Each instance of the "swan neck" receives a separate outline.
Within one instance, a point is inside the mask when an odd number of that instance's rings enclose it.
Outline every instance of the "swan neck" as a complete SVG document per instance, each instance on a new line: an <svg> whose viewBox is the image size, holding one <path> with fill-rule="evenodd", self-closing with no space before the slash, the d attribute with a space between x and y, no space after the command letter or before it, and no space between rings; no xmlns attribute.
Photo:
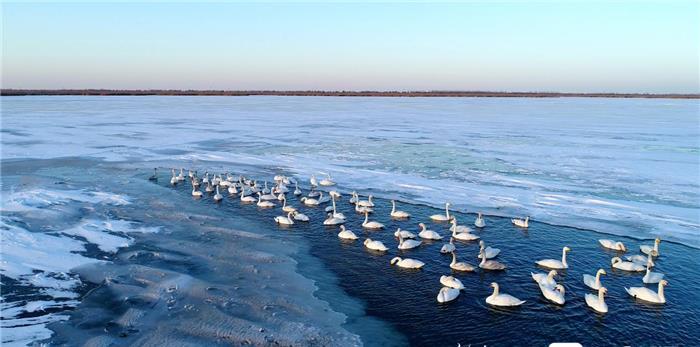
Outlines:
<svg viewBox="0 0 700 347"><path fill-rule="evenodd" d="M395 202L396 201L392 200L392 209L391 213L394 213L395 211L396 205L395 207Z"/></svg>
<svg viewBox="0 0 700 347"><path fill-rule="evenodd" d="M452 252L452 260L451 265L452 265L456 264L457 260L456 262L456 256L454 252Z"/></svg>
<svg viewBox="0 0 700 347"><path fill-rule="evenodd" d="M664 281L660 281L658 287L658 294L659 298L663 301L665 301L664 291L664 287L662 283Z"/></svg>
<svg viewBox="0 0 700 347"><path fill-rule="evenodd" d="M365 217L363 225L364 223L365 225L368 221L368 213L365 213Z"/></svg>
<svg viewBox="0 0 700 347"><path fill-rule="evenodd" d="M499 288L497 284L495 287L494 285L494 290L492 296L498 296L499 294Z"/></svg>
<svg viewBox="0 0 700 347"><path fill-rule="evenodd" d="M562 252L562 264L566 266L567 265L566 258L566 252L564 249Z"/></svg>
<svg viewBox="0 0 700 347"><path fill-rule="evenodd" d="M600 278L601 272L597 272L596 274L595 281L596 286L600 286Z"/></svg>

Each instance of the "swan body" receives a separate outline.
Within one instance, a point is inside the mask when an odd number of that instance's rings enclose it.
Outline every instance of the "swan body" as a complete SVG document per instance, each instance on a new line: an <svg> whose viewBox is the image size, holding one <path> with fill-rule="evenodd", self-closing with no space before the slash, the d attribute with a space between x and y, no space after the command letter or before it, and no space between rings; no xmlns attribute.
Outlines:
<svg viewBox="0 0 700 347"><path fill-rule="evenodd" d="M282 210L285 212L295 212L297 209L295 207L288 205L287 206L287 202L286 198L282 200L283 202Z"/></svg>
<svg viewBox="0 0 700 347"><path fill-rule="evenodd" d="M638 299L652 303L664 304L666 301L664 294L664 287L669 283L665 280L660 280L658 287L658 292L654 292L654 291L648 288L644 287L637 287L625 288L628 294Z"/></svg>
<svg viewBox="0 0 700 347"><path fill-rule="evenodd" d="M439 214L435 214L430 216L430 219L436 221L443 222L448 221L452 218L451 217L449 213L449 208L450 204L449 203L445 203L445 215Z"/></svg>
<svg viewBox="0 0 700 347"><path fill-rule="evenodd" d="M494 258L499 255L501 250L497 248L493 248L489 246L485 246L485 242L483 240L479 242L480 248L480 253L478 257L481 258L484 256L488 259ZM483 254L482 256L482 252L483 250Z"/></svg>
<svg viewBox="0 0 700 347"><path fill-rule="evenodd" d="M420 228L421 226L421 230L418 235L418 236L425 239L436 240L441 240L443 237L436 232L432 230L428 230L426 227L424 223L419 223Z"/></svg>
<svg viewBox="0 0 700 347"><path fill-rule="evenodd" d="M372 200L374 196L370 195L368 197L368 200L359 200L359 197L356 204L360 206L361 207L374 207L375 205Z"/></svg>
<svg viewBox="0 0 700 347"><path fill-rule="evenodd" d="M338 218L334 217L332 213L330 213L327 215L327 219L324 220L323 225L337 225L345 223L345 220L343 219Z"/></svg>
<svg viewBox="0 0 700 347"><path fill-rule="evenodd" d="M396 265L403 268L415 269L419 269L423 267L425 264L424 262L418 260L407 258L394 257L391 261L390 264L392 265Z"/></svg>
<svg viewBox="0 0 700 347"><path fill-rule="evenodd" d="M456 217L453 216L451 220L451 226L449 229L450 231L458 233L471 233L472 229L464 225L458 225Z"/></svg>
<svg viewBox="0 0 700 347"><path fill-rule="evenodd" d="M358 238L355 233L350 230L346 230L346 228L342 225L341 224L340 229L341 231L338 233L338 237L342 239L350 240L354 240L358 239Z"/></svg>
<svg viewBox="0 0 700 347"><path fill-rule="evenodd" d="M319 205L319 201L316 199L307 197L303 197L299 200L305 205L310 206L317 206Z"/></svg>
<svg viewBox="0 0 700 347"><path fill-rule="evenodd" d="M458 240L465 241L473 241L479 239L480 237L469 232L458 232L453 230L451 236L454 238Z"/></svg>
<svg viewBox="0 0 700 347"><path fill-rule="evenodd" d="M176 174L174 169L171 170L172 176L170 181L171 185L176 185L178 182L178 178L177 180Z"/></svg>
<svg viewBox="0 0 700 347"><path fill-rule="evenodd" d="M376 241L369 238L368 238L362 243L364 244L366 248L373 250L380 251L386 251L389 249L380 241Z"/></svg>
<svg viewBox="0 0 700 347"><path fill-rule="evenodd" d="M528 228L529 226L529 216L524 219L519 219L517 218L511 219L512 224L522 228Z"/></svg>
<svg viewBox="0 0 700 347"><path fill-rule="evenodd" d="M454 270L459 271L471 272L475 270L475 267L465 262L457 262L456 254L453 250L453 252L451 252L452 256L452 261L450 265L450 268Z"/></svg>
<svg viewBox="0 0 700 347"><path fill-rule="evenodd" d="M302 194L302 192L299 188L297 183L295 181L295 189L293 193L296 196L298 196Z"/></svg>
<svg viewBox="0 0 700 347"><path fill-rule="evenodd" d="M334 191L332 191L328 194L331 196L332 200L332 204L331 209L333 213L332 216L335 218L345 220L346 218L344 214L340 212L337 212L336 207L336 203L335 199L340 197L340 194ZM328 208L325 210L328 211Z"/></svg>
<svg viewBox="0 0 700 347"><path fill-rule="evenodd" d="M374 212L372 208L368 207L360 206L359 204L355 204L355 211L358 213L363 214L368 213L372 213Z"/></svg>
<svg viewBox="0 0 700 347"><path fill-rule="evenodd" d="M396 210L396 204L395 200L392 200L392 210L390 214L390 215L392 218L401 219L409 218L410 216L410 214L404 211Z"/></svg>
<svg viewBox="0 0 700 347"><path fill-rule="evenodd" d="M562 251L562 259L561 261L554 259L546 259L537 261L536 264L540 265L540 266L552 269L567 269L568 265L566 261L566 255L570 250L570 248L565 246Z"/></svg>
<svg viewBox="0 0 700 347"><path fill-rule="evenodd" d="M292 225L294 224L294 220L292 216L293 216L294 212L289 212L286 217L284 216L278 216L274 217L275 222L279 224L286 225Z"/></svg>
<svg viewBox="0 0 700 347"><path fill-rule="evenodd" d="M654 246L653 247L646 245L644 245L640 246L640 251L645 254L655 256L659 256L659 245L661 241L661 239L660 238L656 238L654 242Z"/></svg>
<svg viewBox="0 0 700 347"><path fill-rule="evenodd" d="M384 225L381 223L374 221L368 221L368 214L366 211L365 215L365 219L363 223L362 222L362 227L369 229L380 229L384 228Z"/></svg>
<svg viewBox="0 0 700 347"><path fill-rule="evenodd" d="M557 275L557 270L550 270L548 274L542 273L531 273L531 275L534 281L541 287L545 287L554 288L557 284L553 277Z"/></svg>
<svg viewBox="0 0 700 347"><path fill-rule="evenodd" d="M626 248L623 243L608 239L598 239L599 243L605 248L618 251L625 252L626 252Z"/></svg>
<svg viewBox="0 0 700 347"><path fill-rule="evenodd" d="M441 249L440 252L440 253L445 254L450 253L456 250L456 248L453 242L454 239L452 238L451 237L449 243L444 244Z"/></svg>
<svg viewBox="0 0 700 347"><path fill-rule="evenodd" d="M237 194L238 192L237 187L233 184L229 186L228 189L229 194Z"/></svg>
<svg viewBox="0 0 700 347"><path fill-rule="evenodd" d="M240 198L241 202L248 203L253 203L257 201L254 197L250 196L245 196L243 192L241 192L241 196Z"/></svg>
<svg viewBox="0 0 700 347"><path fill-rule="evenodd" d="M296 212L293 216L294 220L300 221L307 222L309 221L309 217L306 215L302 213Z"/></svg>
<svg viewBox="0 0 700 347"><path fill-rule="evenodd" d="M460 290L465 288L462 282L458 279L452 276L450 276L442 275L440 278L440 282L443 286Z"/></svg>
<svg viewBox="0 0 700 347"><path fill-rule="evenodd" d="M269 201L264 201L262 200L262 196L259 192L258 195L258 201L256 205L259 207L264 208L271 208L275 206L275 204Z"/></svg>
<svg viewBox="0 0 700 347"><path fill-rule="evenodd" d="M398 228L396 232L394 234L395 237L400 237L406 239L412 239L416 238L416 235L413 233L409 231Z"/></svg>
<svg viewBox="0 0 700 347"><path fill-rule="evenodd" d="M556 286L552 287L541 285L539 287L544 297L548 300L559 305L565 305L565 297L564 299L565 289L561 284L557 284Z"/></svg>
<svg viewBox="0 0 700 347"><path fill-rule="evenodd" d="M415 240L409 239L405 239L399 234L399 240L398 249L404 250L416 248L422 244L422 241ZM400 229L396 231L400 231Z"/></svg>
<svg viewBox="0 0 700 347"><path fill-rule="evenodd" d="M586 304L594 310L600 313L607 313L608 309L607 305L604 300L604 296L607 291L606 287L600 287L598 290L598 295L587 293L589 294L585 294L585 298Z"/></svg>
<svg viewBox="0 0 700 347"><path fill-rule="evenodd" d="M599 290L602 286L600 281L600 277L601 275L605 275L607 274L605 270L603 269L599 269L596 273L596 275L594 276L586 274L583 275L583 280L585 285L592 289L597 290Z"/></svg>
<svg viewBox="0 0 700 347"><path fill-rule="evenodd" d="M488 260L484 255L483 257L483 252L479 252L482 256L481 258L481 262L479 263L479 267L485 270L504 270L506 269L506 265L495 260Z"/></svg>
<svg viewBox="0 0 700 347"><path fill-rule="evenodd" d="M612 267L620 270L632 272L641 272L646 270L645 266L631 262L622 261L619 257L615 257L611 259L611 261Z"/></svg>
<svg viewBox="0 0 700 347"><path fill-rule="evenodd" d="M215 202L221 201L223 198L219 191L219 187L217 185L216 189L216 193L213 198Z"/></svg>
<svg viewBox="0 0 700 347"><path fill-rule="evenodd" d="M494 289L493 294L487 297L485 301L489 304L495 306L509 307L521 305L526 302L508 294L499 294L499 287L497 283L494 282L490 284Z"/></svg>
<svg viewBox="0 0 700 347"><path fill-rule="evenodd" d="M437 296L437 301L440 303L445 303L454 300L459 296L461 290L448 287L442 287L439 292Z"/></svg>
<svg viewBox="0 0 700 347"><path fill-rule="evenodd" d="M323 179L318 183L322 186L332 186L336 184L334 181L332 181L331 177L328 173L326 179Z"/></svg>
<svg viewBox="0 0 700 347"><path fill-rule="evenodd" d="M643 278L643 283L649 284L658 283L662 280L663 280L664 274L656 272L651 271L649 266L647 266L645 275Z"/></svg>
<svg viewBox="0 0 700 347"><path fill-rule="evenodd" d="M480 228L484 228L486 225L485 221L481 213L478 213L478 215L474 223L475 227Z"/></svg>
<svg viewBox="0 0 700 347"><path fill-rule="evenodd" d="M202 197L203 193L202 192L198 190L193 186L192 195L194 197Z"/></svg>

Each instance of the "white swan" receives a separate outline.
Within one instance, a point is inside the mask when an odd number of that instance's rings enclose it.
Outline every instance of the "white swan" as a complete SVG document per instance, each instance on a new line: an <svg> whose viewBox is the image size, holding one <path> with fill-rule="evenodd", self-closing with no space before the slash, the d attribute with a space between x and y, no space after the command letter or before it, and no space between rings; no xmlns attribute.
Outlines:
<svg viewBox="0 0 700 347"><path fill-rule="evenodd" d="M396 265L403 268L416 269L422 268L425 264L424 262L418 260L407 258L394 257L391 261L390 264L392 265Z"/></svg>
<svg viewBox="0 0 700 347"><path fill-rule="evenodd" d="M332 202L332 207L333 217L336 218L344 220L346 219L345 215L341 212L337 212L336 207L336 201L335 199L340 197L340 194L334 191L332 191L328 194L330 194Z"/></svg>
<svg viewBox="0 0 700 347"><path fill-rule="evenodd" d="M287 202L286 197L282 200L283 202L282 210L285 212L295 212L297 209L294 207L290 205L287 205Z"/></svg>
<svg viewBox="0 0 700 347"><path fill-rule="evenodd" d="M271 191L268 187L267 181L264 182L264 188L263 186L262 193L265 195L267 195L271 193Z"/></svg>
<svg viewBox="0 0 700 347"><path fill-rule="evenodd" d="M486 270L504 270L506 269L506 265L495 260L488 260L484 255L482 251L480 251L480 255L482 255L481 260L480 264L479 262L479 267Z"/></svg>
<svg viewBox="0 0 700 347"><path fill-rule="evenodd" d="M410 214L404 211L398 210L396 210L396 205L395 200L391 200L392 204L392 210L390 214L390 215L392 218L401 219L409 218L410 216Z"/></svg>
<svg viewBox="0 0 700 347"><path fill-rule="evenodd" d="M505 307L512 306L519 306L526 302L526 301L521 300L508 294L499 294L499 288L498 283L494 282L490 284L494 289L493 293L488 297L484 300L489 304L495 306L501 306Z"/></svg>
<svg viewBox="0 0 700 347"><path fill-rule="evenodd" d="M456 216L452 216L452 218L450 222L451 223L451 227L449 229L450 231L460 233L471 233L472 229L464 225L458 225Z"/></svg>
<svg viewBox="0 0 700 347"><path fill-rule="evenodd" d="M275 222L279 224L286 225L293 225L294 223L293 217L294 212L289 212L286 217L284 216L278 216L274 217Z"/></svg>
<svg viewBox="0 0 700 347"><path fill-rule="evenodd" d="M622 242L620 242L608 239L598 239L599 243L605 248L623 252L626 252L626 248Z"/></svg>
<svg viewBox="0 0 700 347"><path fill-rule="evenodd" d="M452 218L451 217L449 213L449 209L450 203L445 203L445 215L439 214L435 214L430 216L430 220L431 219L435 221L442 222L448 221Z"/></svg>
<svg viewBox="0 0 700 347"><path fill-rule="evenodd" d="M594 276L586 274L583 275L583 280L585 285L592 289L597 290L601 288L602 287L601 283L600 278L601 275L605 275L607 274L605 270L603 269L599 269L596 273L596 275Z"/></svg>
<svg viewBox="0 0 700 347"><path fill-rule="evenodd" d="M372 200L374 196L370 195L368 197L368 200L359 200L359 197L356 204L360 206L361 207L374 207L375 205Z"/></svg>
<svg viewBox="0 0 700 347"><path fill-rule="evenodd" d="M293 193L296 196L298 196L302 194L302 191L299 189L298 184L299 183L295 182L295 189Z"/></svg>
<svg viewBox="0 0 700 347"><path fill-rule="evenodd" d="M541 284L539 287L544 297L548 300L559 305L565 305L565 288L560 284L558 284L553 287L546 286Z"/></svg>
<svg viewBox="0 0 700 347"><path fill-rule="evenodd" d="M486 225L485 221L481 213L479 212L474 224L477 228L484 228Z"/></svg>
<svg viewBox="0 0 700 347"><path fill-rule="evenodd" d="M253 203L257 201L259 201L258 200L251 196L247 196L243 194L245 193L242 191L240 197L241 202L246 203Z"/></svg>
<svg viewBox="0 0 700 347"><path fill-rule="evenodd" d="M309 181L310 181L311 186L314 187L318 186L319 184L318 180L316 179L315 175L312 175Z"/></svg>
<svg viewBox="0 0 700 347"><path fill-rule="evenodd" d="M263 201L262 198L262 194L260 193L258 193L258 201L256 205L259 207L264 208L271 208L275 206L275 204L269 201Z"/></svg>
<svg viewBox="0 0 700 347"><path fill-rule="evenodd" d="M479 239L480 237L469 232L458 232L454 230L453 229L451 236L456 239L458 240L465 241L473 241Z"/></svg>
<svg viewBox="0 0 700 347"><path fill-rule="evenodd" d="M640 251L645 254L655 256L655 257L659 256L659 245L661 241L661 239L657 237L654 242L654 246L652 247L653 246L644 245L640 246Z"/></svg>
<svg viewBox="0 0 700 347"><path fill-rule="evenodd" d="M480 249L480 253L478 257L481 258L484 256L488 259L490 259L494 258L499 255L501 250L497 248L493 248L489 246L485 246L485 243L482 239L480 242L479 240ZM483 254L482 256L482 252L483 250Z"/></svg>
<svg viewBox="0 0 700 347"><path fill-rule="evenodd" d="M181 167L179 175L177 176L177 180L181 182L185 180L184 171L183 167L182 169Z"/></svg>
<svg viewBox="0 0 700 347"><path fill-rule="evenodd" d="M460 290L465 288L462 282L458 279L452 276L450 276L442 275L440 278L440 282L443 286L452 288Z"/></svg>
<svg viewBox="0 0 700 347"><path fill-rule="evenodd" d="M422 241L415 240L409 239L404 239L401 235L399 232L399 239L398 249L405 250L415 248L421 245ZM400 229L396 231L398 232L401 230Z"/></svg>
<svg viewBox="0 0 700 347"><path fill-rule="evenodd" d="M512 224L522 228L528 228L529 226L529 216L524 219L519 219L517 218L511 219Z"/></svg>
<svg viewBox="0 0 700 347"><path fill-rule="evenodd" d="M456 250L456 248L453 242L454 238L450 237L450 241L442 246L440 253L445 254L450 253Z"/></svg>
<svg viewBox="0 0 700 347"><path fill-rule="evenodd" d="M210 193L214 191L214 186L210 181L205 188L205 191L208 193Z"/></svg>
<svg viewBox="0 0 700 347"><path fill-rule="evenodd" d="M388 249L382 242L377 240L377 241L370 239L372 238L368 238L362 243L364 244L366 248L373 250L380 251L387 251Z"/></svg>
<svg viewBox="0 0 700 347"><path fill-rule="evenodd" d="M425 225L424 223L419 223L421 230L418 235L420 237L426 239L435 240L439 240L443 238L443 237L436 232L432 230L428 230Z"/></svg>
<svg viewBox="0 0 700 347"><path fill-rule="evenodd" d="M598 295L587 293L589 294L585 294L585 300L588 306L594 310L600 313L607 313L608 309L607 305L604 300L604 296L607 292L607 289L604 287L599 287L598 290Z"/></svg>
<svg viewBox="0 0 700 347"><path fill-rule="evenodd" d="M345 223L345 220L343 219L338 218L334 217L332 213L328 213L327 217L328 218L324 220L323 225L337 225Z"/></svg>
<svg viewBox="0 0 700 347"><path fill-rule="evenodd" d="M238 192L237 188L235 184L231 184L228 188L229 195L230 194L237 194Z"/></svg>
<svg viewBox="0 0 700 347"><path fill-rule="evenodd" d="M354 190L351 194L351 198L349 199L349 203L351 204L355 204L359 201L359 197L357 192L355 191Z"/></svg>
<svg viewBox="0 0 700 347"><path fill-rule="evenodd" d="M380 229L384 228L384 225L381 223L374 221L368 221L368 214L366 211L365 215L365 219L363 223L362 222L362 227L369 229Z"/></svg>
<svg viewBox="0 0 700 347"><path fill-rule="evenodd" d="M330 174L327 174L327 178L325 179L323 179L318 183L322 186L332 186L336 184L331 178Z"/></svg>
<svg viewBox="0 0 700 347"><path fill-rule="evenodd" d="M650 253L649 255L639 255L627 256L626 259L634 263L646 266L647 265L648 265L654 268L655 264L653 261L653 257Z"/></svg>
<svg viewBox="0 0 700 347"><path fill-rule="evenodd" d="M171 185L177 185L178 181L175 171L175 169L171 169L171 172L172 176L170 181Z"/></svg>
<svg viewBox="0 0 700 347"><path fill-rule="evenodd" d="M195 186L193 186L192 195L194 197L202 197L203 193L201 191L197 190L196 190Z"/></svg>
<svg viewBox="0 0 700 347"><path fill-rule="evenodd" d="M649 284L658 283L662 280L663 280L664 274L656 272L651 271L649 266L647 266L645 275L643 278L643 283Z"/></svg>
<svg viewBox="0 0 700 347"><path fill-rule="evenodd" d="M557 284L553 277L557 275L557 270L550 270L548 274L542 273L531 273L531 276L536 283L540 286L544 286L552 288Z"/></svg>
<svg viewBox="0 0 700 347"><path fill-rule="evenodd" d="M453 252L451 252L452 256L452 261L450 264L450 268L457 271L461 271L470 272L475 270L475 267L465 262L457 262L456 254L453 250Z"/></svg>
<svg viewBox="0 0 700 347"><path fill-rule="evenodd" d="M312 198L318 197L322 194L320 192L315 190L313 186L312 188L308 194L307 193L307 197Z"/></svg>
<svg viewBox="0 0 700 347"><path fill-rule="evenodd" d="M373 213L374 212L372 208L368 207L364 207L359 205L360 204L355 204L355 211L360 214L371 213Z"/></svg>
<svg viewBox="0 0 700 347"><path fill-rule="evenodd" d="M217 186L216 189L216 193L213 198L213 200L217 202L222 200L223 198L219 191L219 186Z"/></svg>
<svg viewBox="0 0 700 347"><path fill-rule="evenodd" d="M648 288L644 287L637 287L625 288L626 291L632 296L638 299L652 303L656 303L663 304L667 302L664 295L664 287L669 283L665 280L661 280L658 285L658 292L654 292L654 291Z"/></svg>
<svg viewBox="0 0 700 347"><path fill-rule="evenodd" d="M619 257L615 257L611 259L611 261L612 267L620 270L632 272L641 272L646 270L645 266L631 262L622 261Z"/></svg>
<svg viewBox="0 0 700 347"><path fill-rule="evenodd" d="M561 261L554 259L546 259L537 261L536 264L537 264L543 267L554 269L567 269L568 265L566 259L566 254L571 250L569 247L565 246L562 251L562 257Z"/></svg>
<svg viewBox="0 0 700 347"><path fill-rule="evenodd" d="M342 239L350 240L354 240L358 239L358 238L355 233L350 230L346 230L345 226L341 225L340 228L340 232L338 233L338 237Z"/></svg>
<svg viewBox="0 0 700 347"><path fill-rule="evenodd" d="M309 221L309 217L306 215L297 211L293 216L294 218L294 220L305 222L307 222Z"/></svg>
<svg viewBox="0 0 700 347"><path fill-rule="evenodd" d="M395 231L394 236L398 238L399 236L405 239L412 239L416 238L416 235L415 234L411 232L406 230L402 230L401 228L398 228L396 232Z"/></svg>
<svg viewBox="0 0 700 347"><path fill-rule="evenodd" d="M312 198L307 197L303 197L299 200L305 205L310 206L318 206L319 204L319 200Z"/></svg>
<svg viewBox="0 0 700 347"><path fill-rule="evenodd" d="M440 303L445 303L454 300L459 296L461 290L448 287L442 287L439 292L437 296L437 301Z"/></svg>

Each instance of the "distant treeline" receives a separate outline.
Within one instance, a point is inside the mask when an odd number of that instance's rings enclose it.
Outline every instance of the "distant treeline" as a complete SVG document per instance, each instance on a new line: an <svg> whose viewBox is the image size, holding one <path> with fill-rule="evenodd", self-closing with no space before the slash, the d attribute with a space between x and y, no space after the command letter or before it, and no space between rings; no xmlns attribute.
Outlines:
<svg viewBox="0 0 700 347"><path fill-rule="evenodd" d="M0 96L48 95L77 95L100 96L151 96L155 95L170 96L338 96L361 97L594 97L617 98L662 98L685 99L700 99L700 94L655 94L633 93L571 93L549 92L500 92L478 91L316 91L312 90L308 91L244 90L123 90L101 89L66 89L52 90L30 89L1 89Z"/></svg>

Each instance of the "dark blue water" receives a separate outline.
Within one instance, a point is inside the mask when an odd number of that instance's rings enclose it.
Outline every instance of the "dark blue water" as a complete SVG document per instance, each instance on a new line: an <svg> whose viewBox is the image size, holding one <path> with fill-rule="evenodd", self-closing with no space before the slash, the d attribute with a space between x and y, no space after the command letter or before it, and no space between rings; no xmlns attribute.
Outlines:
<svg viewBox="0 0 700 347"><path fill-rule="evenodd" d="M381 231L364 231L361 226L363 217L354 212L347 193L337 207L348 217L347 228L354 231L362 239L352 242L337 239L338 228L321 226L325 206L314 208L305 207L290 193L288 202L310 217L311 223L298 223L290 227L277 227L272 217L282 214L279 208L264 210L227 197L217 205L209 197L193 200L191 204L210 204L217 209L225 210L233 216L258 223L259 228L278 230L278 238L303 239L310 243L309 252L337 275L340 287L366 304L366 314L380 318L393 324L412 345L488 344L493 345L540 345L558 341L574 341L589 345L623 344L628 345L700 345L700 296L697 288L700 276L697 264L700 254L699 250L664 241L660 247L662 256L657 259L654 271L664 273L670 285L665 290L667 301L666 305L650 305L633 299L624 291L624 287L642 286L642 274L633 274L611 269L610 259L619 254L600 248L598 238L612 238L607 235L590 231L532 222L528 231L514 227L507 218L486 217L487 227L476 232L488 245L502 249L498 259L509 267L505 272L453 273L449 266L451 258L438 252L444 241L426 242L415 250L399 251L393 233L397 227L416 232L420 221L447 237L448 224L431 223L428 216L442 211L424 206L400 203L400 209L411 212L411 220L397 221L388 218L391 206L388 200L376 199L377 206L371 218L385 224L387 228ZM542 258L560 259L562 246L569 246L572 250L567 258L570 268L560 273L556 280L566 288L566 303L563 307L551 304L542 297L537 286L531 279L530 272L545 272L533 263ZM607 303L610 311L604 316L586 307L584 295L591 292L582 282L582 274L595 274L598 268L606 269L608 275L602 277L603 285L608 288ZM437 304L436 296L440 288L439 277L451 273L462 281L466 288L457 300L447 304ZM486 305L484 300L492 291L490 282L498 282L502 291L527 301L522 307L511 309L497 309ZM389 260L396 255L421 260L427 264L422 270L406 270L390 266ZM457 242L457 251L460 260L477 265L478 243ZM383 255L366 250L361 241L366 237L382 241L391 249ZM627 245L629 254L637 254L641 244L652 244L651 239L642 241L621 237L613 237ZM459 223L471 225L475 215L456 213ZM188 184L172 188L189 195L191 188Z"/></svg>

